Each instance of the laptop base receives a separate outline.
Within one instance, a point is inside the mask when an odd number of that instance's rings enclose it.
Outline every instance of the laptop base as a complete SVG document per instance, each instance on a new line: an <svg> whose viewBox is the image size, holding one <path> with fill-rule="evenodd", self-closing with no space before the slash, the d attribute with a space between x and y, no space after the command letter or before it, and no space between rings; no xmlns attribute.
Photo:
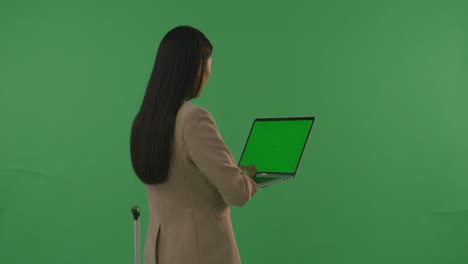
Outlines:
<svg viewBox="0 0 468 264"><path fill-rule="evenodd" d="M264 188L273 184L281 182L293 178L293 176L289 175L285 176L255 176L254 179L257 183L260 188Z"/></svg>

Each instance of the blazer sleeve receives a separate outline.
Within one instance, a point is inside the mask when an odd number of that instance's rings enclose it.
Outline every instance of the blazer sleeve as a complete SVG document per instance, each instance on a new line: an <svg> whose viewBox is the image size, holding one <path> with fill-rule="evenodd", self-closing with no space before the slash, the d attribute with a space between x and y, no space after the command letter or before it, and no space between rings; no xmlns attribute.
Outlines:
<svg viewBox="0 0 468 264"><path fill-rule="evenodd" d="M197 167L218 190L225 201L228 205L241 206L245 205L259 189L258 185L250 176L246 174L237 166L231 153L223 141L212 115L205 109L197 105L191 112L187 114L184 125L183 134L185 145L189 156Z"/></svg>

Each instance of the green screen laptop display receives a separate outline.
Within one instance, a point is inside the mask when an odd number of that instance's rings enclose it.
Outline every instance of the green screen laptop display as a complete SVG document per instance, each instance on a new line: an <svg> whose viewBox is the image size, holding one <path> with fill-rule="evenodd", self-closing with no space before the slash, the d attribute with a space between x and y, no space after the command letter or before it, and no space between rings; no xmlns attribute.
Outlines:
<svg viewBox="0 0 468 264"><path fill-rule="evenodd" d="M255 121L252 127L240 160L239 165L249 165L253 164L256 166L258 173L295 173L301 157L314 120L309 119L305 120L260 120Z"/></svg>

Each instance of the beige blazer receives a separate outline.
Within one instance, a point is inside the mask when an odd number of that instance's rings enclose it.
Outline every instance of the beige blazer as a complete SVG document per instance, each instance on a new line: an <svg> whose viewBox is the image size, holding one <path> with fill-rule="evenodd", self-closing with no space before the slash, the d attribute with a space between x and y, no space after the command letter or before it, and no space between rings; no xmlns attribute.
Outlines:
<svg viewBox="0 0 468 264"><path fill-rule="evenodd" d="M144 249L144 264L240 264L241 262L232 225L229 205L236 206L244 206L260 188L248 175L241 171L218 131L212 115L204 108L185 100L177 115L173 145L173 154L170 166L168 181L163 184L153 185L145 185L148 197L149 220Z"/></svg>

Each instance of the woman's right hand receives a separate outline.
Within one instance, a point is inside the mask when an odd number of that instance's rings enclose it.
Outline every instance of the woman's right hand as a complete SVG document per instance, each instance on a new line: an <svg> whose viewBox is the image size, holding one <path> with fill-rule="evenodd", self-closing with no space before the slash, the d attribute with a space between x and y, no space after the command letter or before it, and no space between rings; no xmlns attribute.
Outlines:
<svg viewBox="0 0 468 264"><path fill-rule="evenodd" d="M239 166L243 172L247 174L251 177L254 178L257 172L257 170L255 166L255 165L251 164L253 165L243 166Z"/></svg>

